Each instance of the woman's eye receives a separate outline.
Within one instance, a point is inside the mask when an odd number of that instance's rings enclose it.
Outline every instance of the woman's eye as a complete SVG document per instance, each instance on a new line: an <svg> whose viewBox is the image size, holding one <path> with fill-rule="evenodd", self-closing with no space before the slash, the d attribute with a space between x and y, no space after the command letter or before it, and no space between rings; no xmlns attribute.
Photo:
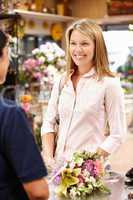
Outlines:
<svg viewBox="0 0 133 200"><path fill-rule="evenodd" d="M74 42L70 42L70 45L76 45L76 43Z"/></svg>
<svg viewBox="0 0 133 200"><path fill-rule="evenodd" d="M88 46L89 44L85 42L81 44L83 45L81 46Z"/></svg>

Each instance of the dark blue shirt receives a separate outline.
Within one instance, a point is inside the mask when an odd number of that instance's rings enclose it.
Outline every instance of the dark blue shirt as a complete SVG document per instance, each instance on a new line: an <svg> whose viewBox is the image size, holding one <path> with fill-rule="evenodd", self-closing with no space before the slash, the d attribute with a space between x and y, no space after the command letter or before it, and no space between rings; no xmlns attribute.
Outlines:
<svg viewBox="0 0 133 200"><path fill-rule="evenodd" d="M0 200L27 200L28 198L24 190L23 191L22 183L24 183L41 178L47 175L47 172L42 159L38 148L35 142L34 137L27 119L26 115L22 109L18 106L11 102L0 98Z"/></svg>

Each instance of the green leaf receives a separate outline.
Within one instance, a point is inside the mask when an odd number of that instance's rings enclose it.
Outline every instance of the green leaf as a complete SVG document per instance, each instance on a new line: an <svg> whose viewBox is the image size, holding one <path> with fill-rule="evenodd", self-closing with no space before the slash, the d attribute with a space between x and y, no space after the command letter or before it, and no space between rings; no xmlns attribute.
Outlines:
<svg viewBox="0 0 133 200"><path fill-rule="evenodd" d="M79 168L75 168L73 169L73 173L76 177L81 173L81 169Z"/></svg>
<svg viewBox="0 0 133 200"><path fill-rule="evenodd" d="M63 171L61 183L57 188L56 193L57 191L57 194L61 195L64 194L62 195L67 196L67 189L71 186L77 184L79 181L80 180L71 174L71 170L70 169L66 169L64 173Z"/></svg>

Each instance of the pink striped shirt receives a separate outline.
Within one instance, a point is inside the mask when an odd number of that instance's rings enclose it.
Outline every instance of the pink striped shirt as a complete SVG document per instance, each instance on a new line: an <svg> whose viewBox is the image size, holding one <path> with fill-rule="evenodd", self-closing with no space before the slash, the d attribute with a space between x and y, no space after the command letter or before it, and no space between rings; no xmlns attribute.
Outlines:
<svg viewBox="0 0 133 200"><path fill-rule="evenodd" d="M75 93L71 79L69 79L63 88L60 95L58 104L57 102L59 91L59 81L56 82L53 88L50 100L48 106L47 111L45 115L41 131L42 135L51 132L55 132L56 116L59 111L60 124L59 127L58 136L58 140L55 157L57 157L57 159L61 159L61 157L69 158L73 152L80 150L95 151L99 147L106 151L110 153L116 151L122 142L126 132L125 112L124 105L124 97L119 78L105 77L99 81L94 77L95 73L94 69L93 69L82 76L79 81L77 85L76 93ZM110 129L110 134L107 136L105 136L105 126L107 117Z"/></svg>

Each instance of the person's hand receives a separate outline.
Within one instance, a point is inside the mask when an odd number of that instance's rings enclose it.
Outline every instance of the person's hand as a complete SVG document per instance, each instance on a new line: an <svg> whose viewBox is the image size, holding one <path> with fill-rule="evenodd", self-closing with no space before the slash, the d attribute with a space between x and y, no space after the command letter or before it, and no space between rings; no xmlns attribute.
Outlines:
<svg viewBox="0 0 133 200"><path fill-rule="evenodd" d="M55 165L55 160L53 156L48 155L42 151L41 154L45 164L49 171L49 169L52 169Z"/></svg>
<svg viewBox="0 0 133 200"><path fill-rule="evenodd" d="M99 147L97 150L97 153L104 159L106 159L109 155L109 153Z"/></svg>
<svg viewBox="0 0 133 200"><path fill-rule="evenodd" d="M53 167L55 164L55 159L51 157L47 157L45 158L44 159L44 160L47 166L49 167Z"/></svg>

